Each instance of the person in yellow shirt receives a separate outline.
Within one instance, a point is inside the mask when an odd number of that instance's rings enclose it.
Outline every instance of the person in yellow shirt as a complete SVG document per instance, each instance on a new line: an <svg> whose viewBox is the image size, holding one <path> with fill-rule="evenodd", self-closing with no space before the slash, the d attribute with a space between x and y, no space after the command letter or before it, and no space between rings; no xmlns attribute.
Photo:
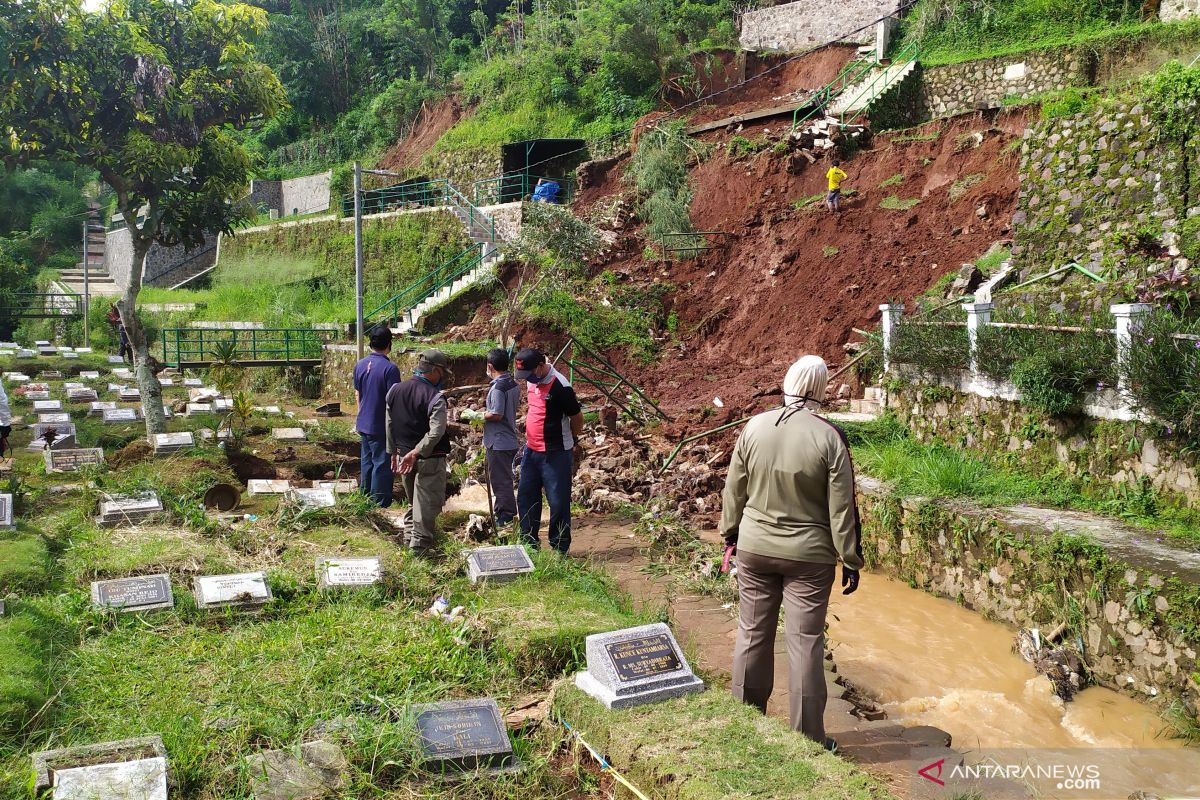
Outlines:
<svg viewBox="0 0 1200 800"><path fill-rule="evenodd" d="M840 167L840 160L834 159L831 167L826 174L828 186L827 206L831 212L840 212L840 200L841 192L840 187L842 183L848 176Z"/></svg>

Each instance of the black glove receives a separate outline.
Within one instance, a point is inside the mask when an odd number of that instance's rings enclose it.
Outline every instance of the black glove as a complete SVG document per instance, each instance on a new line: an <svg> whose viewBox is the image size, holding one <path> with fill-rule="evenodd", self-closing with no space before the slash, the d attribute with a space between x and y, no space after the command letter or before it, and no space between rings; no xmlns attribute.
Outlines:
<svg viewBox="0 0 1200 800"><path fill-rule="evenodd" d="M841 584L843 588L843 594L848 595L854 593L857 589L859 585L859 571L843 566Z"/></svg>

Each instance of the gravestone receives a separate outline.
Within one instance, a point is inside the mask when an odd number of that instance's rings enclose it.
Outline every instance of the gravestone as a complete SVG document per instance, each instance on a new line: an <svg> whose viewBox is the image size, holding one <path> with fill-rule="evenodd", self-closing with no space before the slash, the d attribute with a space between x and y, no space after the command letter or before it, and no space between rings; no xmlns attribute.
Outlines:
<svg viewBox="0 0 1200 800"><path fill-rule="evenodd" d="M217 398L213 400L212 406L213 412L228 412L232 410L232 400L229 398Z"/></svg>
<svg viewBox="0 0 1200 800"><path fill-rule="evenodd" d="M79 354L72 352L64 352L61 354L63 359L79 359Z"/></svg>
<svg viewBox="0 0 1200 800"><path fill-rule="evenodd" d="M161 387L174 387L174 380L170 378L160 378L159 381Z"/></svg>
<svg viewBox="0 0 1200 800"><path fill-rule="evenodd" d="M48 392L50 388L50 383L40 381L38 382L33 382L26 384L25 389L26 395L33 392ZM35 400L40 398L31 398Z"/></svg>
<svg viewBox="0 0 1200 800"><path fill-rule="evenodd" d="M4 378L11 383L15 384L18 383L24 384L31 381L31 377L23 373L15 372L4 373Z"/></svg>
<svg viewBox="0 0 1200 800"><path fill-rule="evenodd" d="M81 354L90 354L94 352L93 348L89 347L78 347L74 348L74 352Z"/></svg>
<svg viewBox="0 0 1200 800"><path fill-rule="evenodd" d="M46 357L53 357L58 355L57 349L52 347L38 347L37 350L39 356Z"/></svg>
<svg viewBox="0 0 1200 800"><path fill-rule="evenodd" d="M211 404L203 403L187 403L185 410L185 414L189 416L197 414L213 413L213 408Z"/></svg>
<svg viewBox="0 0 1200 800"><path fill-rule="evenodd" d="M228 607L243 609L251 609L260 607L271 601L272 596L263 571L247 573L215 576L201 576L194 579L193 589L197 607L203 609Z"/></svg>
<svg viewBox="0 0 1200 800"><path fill-rule="evenodd" d="M119 400L123 402L136 402L141 400L140 390L129 387L123 387L118 393Z"/></svg>
<svg viewBox="0 0 1200 800"><path fill-rule="evenodd" d="M282 441L301 441L305 440L305 431L301 428L274 428L272 431L272 436L275 440Z"/></svg>
<svg viewBox="0 0 1200 800"><path fill-rule="evenodd" d="M91 597L93 605L98 608L109 608L127 613L169 608L173 607L173 596L169 576L165 574L149 575L93 582L91 586Z"/></svg>
<svg viewBox="0 0 1200 800"><path fill-rule="evenodd" d="M34 340L34 347L48 347L52 345L51 341L47 340Z"/></svg>
<svg viewBox="0 0 1200 800"><path fill-rule="evenodd" d="M49 445L48 449L53 450L70 450L78 448L78 443L74 435L67 435L53 440Z"/></svg>
<svg viewBox="0 0 1200 800"><path fill-rule="evenodd" d="M44 370L39 373L41 378L59 380L64 377L63 373L59 370Z"/></svg>
<svg viewBox="0 0 1200 800"><path fill-rule="evenodd" d="M456 773L481 769L491 773L518 771L522 766L513 753L506 726L494 698L484 698L447 702L418 706L413 709L420 747L424 756L423 766L431 771Z"/></svg>
<svg viewBox="0 0 1200 800"><path fill-rule="evenodd" d="M318 558L316 562L316 570L319 580L319 588L323 589L333 587L358 587L372 585L380 581L382 573L380 559L376 557L332 557L328 558Z"/></svg>
<svg viewBox="0 0 1200 800"><path fill-rule="evenodd" d="M270 405L268 406L253 406L253 411L266 414L280 414L281 410L279 406L275 405Z"/></svg>
<svg viewBox="0 0 1200 800"><path fill-rule="evenodd" d="M35 412L39 412L62 411L62 405L60 400L35 400L33 403L33 408Z"/></svg>
<svg viewBox="0 0 1200 800"><path fill-rule="evenodd" d="M38 424L55 425L66 423L70 423L71 419L70 414L65 412L46 412L38 414Z"/></svg>
<svg viewBox="0 0 1200 800"><path fill-rule="evenodd" d="M195 446L195 442L192 432L188 431L181 432L153 434L152 443L155 454L167 454L189 449Z"/></svg>
<svg viewBox="0 0 1200 800"><path fill-rule="evenodd" d="M336 497L331 490L315 488L290 488L286 495L286 499L304 509L318 509L336 506Z"/></svg>
<svg viewBox="0 0 1200 800"><path fill-rule="evenodd" d="M117 405L116 401L94 401L90 404L88 416L102 416L105 411L117 409Z"/></svg>
<svg viewBox="0 0 1200 800"><path fill-rule="evenodd" d="M184 387L200 387L204 384L200 379L196 378L184 378L182 383Z"/></svg>
<svg viewBox="0 0 1200 800"><path fill-rule="evenodd" d="M95 402L98 398L98 394L94 389L85 387L77 389L69 389L67 393L67 397L70 402Z"/></svg>
<svg viewBox="0 0 1200 800"><path fill-rule="evenodd" d="M110 393L119 393L124 387L125 389L125 384L115 383L107 383L107 391Z"/></svg>
<svg viewBox="0 0 1200 800"><path fill-rule="evenodd" d="M353 479L338 479L336 480L323 480L313 481L313 488L330 490L338 494L347 494L356 491L359 487L358 481Z"/></svg>
<svg viewBox="0 0 1200 800"><path fill-rule="evenodd" d="M29 389L23 393L24 398L31 401L42 401L50 399L49 391L45 389Z"/></svg>
<svg viewBox="0 0 1200 800"><path fill-rule="evenodd" d="M509 545L477 548L467 552L467 564L468 576L471 583L477 583L482 580L497 583L510 581L534 571L534 566L524 547L519 545Z"/></svg>
<svg viewBox="0 0 1200 800"><path fill-rule="evenodd" d="M33 433L34 439L41 439L45 438L46 434L52 431L56 434L56 438L64 437L70 435L75 435L76 431L74 423L68 422L64 423L48 423L38 422L31 426Z"/></svg>
<svg viewBox="0 0 1200 800"><path fill-rule="evenodd" d="M131 408L116 408L109 410L102 411L102 419L105 424L126 424L136 422L139 418L139 409Z"/></svg>
<svg viewBox="0 0 1200 800"><path fill-rule="evenodd" d="M104 456L102 448L86 448L84 449L58 450L53 449L45 451L44 455L46 471L53 473L75 471L83 466L100 465L104 463Z"/></svg>
<svg viewBox="0 0 1200 800"><path fill-rule="evenodd" d="M576 686L611 709L627 708L704 690L704 682L694 675L669 627L661 622L612 632L590 635L586 639L587 670L576 675Z"/></svg>
<svg viewBox="0 0 1200 800"><path fill-rule="evenodd" d="M315 410L316 417L336 417L342 414L340 402L334 402L317 406Z"/></svg>
<svg viewBox="0 0 1200 800"><path fill-rule="evenodd" d="M298 754L292 749L268 750L246 757L254 800L317 800L321 798L332 797L348 783L347 774L350 770L350 765L340 747L331 742L319 740L301 743Z"/></svg>
<svg viewBox="0 0 1200 800"><path fill-rule="evenodd" d="M32 350L26 349L21 349L17 351L16 356L19 359L27 359L32 358L36 355Z"/></svg>
<svg viewBox="0 0 1200 800"><path fill-rule="evenodd" d="M76 382L63 382L63 388L68 391L72 389L80 389L85 388L83 383Z"/></svg>
<svg viewBox="0 0 1200 800"><path fill-rule="evenodd" d="M132 372L129 368L122 367L122 368L113 369L111 374L120 379L127 380L135 378Z"/></svg>
<svg viewBox="0 0 1200 800"><path fill-rule="evenodd" d="M13 517L13 494L4 493L0 495L0 530L10 530L15 528Z"/></svg>
<svg viewBox="0 0 1200 800"><path fill-rule="evenodd" d="M173 418L174 414L170 407L165 404L162 407L164 418Z"/></svg>
<svg viewBox="0 0 1200 800"><path fill-rule="evenodd" d="M88 745L82 747L40 752L33 754L34 791L38 797L48 796L58 800L167 800L169 779L166 750L159 736L148 736L137 739Z"/></svg>
<svg viewBox="0 0 1200 800"><path fill-rule="evenodd" d="M106 359L108 364L124 364L125 362L123 358L117 355L108 355Z"/></svg>
<svg viewBox="0 0 1200 800"><path fill-rule="evenodd" d="M79 373L79 377L84 380L97 380L100 378L100 374L98 371L90 370L86 370Z"/></svg>
<svg viewBox="0 0 1200 800"><path fill-rule="evenodd" d="M290 487L289 481L283 480L251 479L247 482L248 493L250 496L267 495L275 495L284 494L289 491Z"/></svg>
<svg viewBox="0 0 1200 800"><path fill-rule="evenodd" d="M94 521L102 527L113 527L123 525L136 525L152 515L163 512L163 504L155 492L146 492L136 495L115 495L99 503L99 514Z"/></svg>

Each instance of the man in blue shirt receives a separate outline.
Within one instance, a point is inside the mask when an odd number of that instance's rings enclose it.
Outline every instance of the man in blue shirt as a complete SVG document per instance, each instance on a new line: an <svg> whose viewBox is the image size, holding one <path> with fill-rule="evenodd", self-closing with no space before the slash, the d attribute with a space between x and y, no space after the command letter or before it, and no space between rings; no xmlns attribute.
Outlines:
<svg viewBox="0 0 1200 800"><path fill-rule="evenodd" d="M358 411L356 427L361 439L360 453L361 463L360 487L363 493L369 496L382 508L392 504L394 476L386 442L385 400L388 390L401 380L400 369L388 358L392 345L392 333L384 324L370 331L370 347L372 352L358 362L354 370L354 385Z"/></svg>
<svg viewBox="0 0 1200 800"><path fill-rule="evenodd" d="M520 399L520 387L509 371L509 355L503 348L495 348L488 353L486 370L491 383L486 399L483 443L485 447L489 483L494 500L495 521L498 527L508 526L516 516L517 508L514 487L514 463L519 444L516 426L516 414Z"/></svg>

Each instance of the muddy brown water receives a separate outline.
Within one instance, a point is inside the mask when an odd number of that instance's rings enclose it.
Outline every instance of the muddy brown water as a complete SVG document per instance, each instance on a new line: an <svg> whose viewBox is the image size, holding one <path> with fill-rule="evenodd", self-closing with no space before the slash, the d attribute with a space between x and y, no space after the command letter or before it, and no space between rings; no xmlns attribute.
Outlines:
<svg viewBox="0 0 1200 800"><path fill-rule="evenodd" d="M1049 682L1011 650L1014 631L947 600L938 598L881 575L864 575L861 591L848 598L836 593L831 604L830 639L840 675L885 707L889 723L860 723L831 702L825 721L829 733L837 737L844 754L885 780L898 796L913 797L914 779L910 747L896 738L894 725L933 725L952 734L955 750L972 752L975 756L1049 749L1065 752L1094 754L1103 767L1106 792L1072 797L1127 797L1135 790L1157 791L1165 797L1200 797L1200 752L1164 735L1164 722L1153 707L1108 689L1089 686L1068 704L1054 697ZM722 674L722 683L710 688L726 691L737 624L728 609L712 598L683 594L667 577L647 573L652 557L629 527L610 520L589 518L576 522L572 552L607 570L638 603L657 608L669 603L675 632L704 669ZM768 713L786 718L788 704L786 654L782 633L776 645L776 685Z"/></svg>

